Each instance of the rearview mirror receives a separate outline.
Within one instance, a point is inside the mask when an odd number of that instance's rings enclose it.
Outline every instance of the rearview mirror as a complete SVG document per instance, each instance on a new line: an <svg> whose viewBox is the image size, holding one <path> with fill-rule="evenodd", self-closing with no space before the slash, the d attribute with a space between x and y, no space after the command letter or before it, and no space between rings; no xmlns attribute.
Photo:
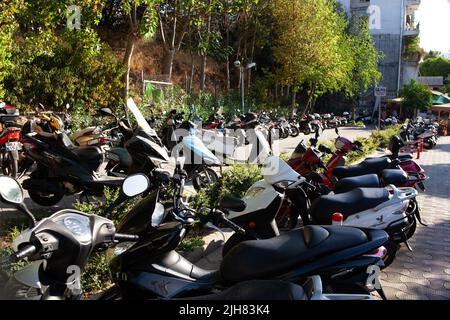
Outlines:
<svg viewBox="0 0 450 320"><path fill-rule="evenodd" d="M134 197L144 192L149 188L150 184L149 180L147 176L143 174L135 174L137 175L132 175L127 177L124 181L122 187L122 192L128 197Z"/></svg>
<svg viewBox="0 0 450 320"><path fill-rule="evenodd" d="M100 110L100 114L103 116L110 116L115 117L115 116L111 110L110 108L103 108L101 109Z"/></svg>
<svg viewBox="0 0 450 320"><path fill-rule="evenodd" d="M0 176L0 194L3 200L10 203L16 204L20 204L23 202L24 198L23 191L19 183L14 179L8 176Z"/></svg>
<svg viewBox="0 0 450 320"><path fill-rule="evenodd" d="M321 152L326 153L330 153L331 151L331 150L328 146L321 144L320 146L319 144L318 150Z"/></svg>

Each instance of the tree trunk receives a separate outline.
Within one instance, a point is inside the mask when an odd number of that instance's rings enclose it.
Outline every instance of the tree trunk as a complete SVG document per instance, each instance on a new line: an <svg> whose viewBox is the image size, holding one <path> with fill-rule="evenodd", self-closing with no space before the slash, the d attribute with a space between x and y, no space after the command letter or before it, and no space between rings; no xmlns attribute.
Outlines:
<svg viewBox="0 0 450 320"><path fill-rule="evenodd" d="M201 74L200 85L200 89L201 91L205 90L206 76L206 59L207 61L206 55L202 55L201 58Z"/></svg>
<svg viewBox="0 0 450 320"><path fill-rule="evenodd" d="M291 102L291 117L293 117L295 113L296 109L296 98L297 94L293 89L292 93Z"/></svg>
<svg viewBox="0 0 450 320"><path fill-rule="evenodd" d="M168 80L170 81L171 79L173 66L173 62L175 57L176 49L174 48L164 49L165 55L163 62L163 74L168 76Z"/></svg>
<svg viewBox="0 0 450 320"><path fill-rule="evenodd" d="M124 86L125 84L124 93L124 99L126 100L128 97L130 81L130 74L132 58L134 50L136 39L136 35L133 33L128 36L127 46L124 58L124 63L126 66L126 72L124 76Z"/></svg>
<svg viewBox="0 0 450 320"><path fill-rule="evenodd" d="M193 92L192 91L193 85L193 81L195 73L195 58L193 53L191 51L191 71L189 85L189 93Z"/></svg>

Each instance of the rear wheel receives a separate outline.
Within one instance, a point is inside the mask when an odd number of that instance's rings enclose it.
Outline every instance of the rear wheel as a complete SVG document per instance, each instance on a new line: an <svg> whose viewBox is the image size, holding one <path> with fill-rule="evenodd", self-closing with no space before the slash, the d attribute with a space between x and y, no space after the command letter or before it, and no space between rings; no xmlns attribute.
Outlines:
<svg viewBox="0 0 450 320"><path fill-rule="evenodd" d="M283 128L282 130L281 128L281 138L284 139L288 138L289 136L289 130L287 128Z"/></svg>
<svg viewBox="0 0 450 320"><path fill-rule="evenodd" d="M2 170L3 174L9 176L13 178L17 178L18 168L18 160L14 158L14 157L11 152L2 152L1 156Z"/></svg>
<svg viewBox="0 0 450 320"><path fill-rule="evenodd" d="M300 132L298 128L299 127L293 126L291 128L291 134L290 132L291 137L297 137L299 134Z"/></svg>
<svg viewBox="0 0 450 320"><path fill-rule="evenodd" d="M391 240L390 240L383 246L385 247L387 251L385 256L383 259L385 266L386 267L390 266L393 262L395 260L396 254L400 247L401 246L397 243Z"/></svg>
<svg viewBox="0 0 450 320"><path fill-rule="evenodd" d="M38 191L32 190L28 190L29 195L32 200L36 203L42 206L51 206L55 205L64 197L64 193L63 192L59 193L49 193ZM43 179L47 178L48 180L48 174L46 170L40 169L38 169L31 173L30 178L33 179Z"/></svg>
<svg viewBox="0 0 450 320"><path fill-rule="evenodd" d="M193 185L194 187L197 191L209 185L214 184L219 180L218 174L212 169L207 167L206 168L204 167L203 169L197 172L193 178Z"/></svg>

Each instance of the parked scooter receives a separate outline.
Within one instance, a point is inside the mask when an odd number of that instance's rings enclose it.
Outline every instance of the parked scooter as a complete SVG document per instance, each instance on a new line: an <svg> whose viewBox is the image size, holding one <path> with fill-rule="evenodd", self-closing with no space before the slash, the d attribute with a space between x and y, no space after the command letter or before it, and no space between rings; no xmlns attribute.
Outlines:
<svg viewBox="0 0 450 320"><path fill-rule="evenodd" d="M21 130L15 122L18 116L18 111L13 105L2 103L0 105L0 166L3 174L16 178L18 174L19 151L21 150L22 146L20 142L21 138Z"/></svg>
<svg viewBox="0 0 450 320"><path fill-rule="evenodd" d="M303 287L296 284L278 279L257 281L252 279L262 278L264 274L279 274L286 269L284 265L274 265L270 268L252 273L245 272L254 262L239 255L229 256L222 264L221 273L223 280L219 280L219 274L202 270L178 256L170 247L178 241L162 243L157 240L178 232L160 224L161 217L152 217L149 232L143 235L117 233L114 223L106 218L69 209L60 211L38 222L23 202L23 194L19 184L14 179L7 177L0 177L0 199L15 206L28 217L31 226L22 232L13 243L14 253L0 260L1 266L14 262L26 260L30 263L13 274L12 282L0 288L0 299L17 299L16 292L17 284L34 289L37 294L30 299L51 300L75 300L82 299L81 281L80 277L90 255L95 252L100 252L115 246L117 257L112 261L121 262L120 266L116 264L121 272L114 275L120 279L117 284L96 298L103 299L170 298L186 296L194 299L233 300L259 299L286 300L290 299L333 300L367 300L372 298L366 294L355 295L343 294L324 294L320 277L316 276L307 277ZM348 228L343 234L332 229L317 229L308 232L315 237L305 240L306 246L297 249L299 255L290 258L293 271L279 278L296 278L298 274L306 274L317 268L314 264L304 262L302 268L293 268L295 264L313 256L330 252L328 259L320 258L315 263L322 263L329 272L340 265L340 270L362 268L363 263L377 265L379 258L370 253L371 248L381 244L386 240L386 235L378 232ZM126 199L144 192L148 185L148 180L143 174L126 178L122 187L122 197ZM243 261L247 264L240 264L243 273L230 269L230 263ZM254 253L259 249L243 244L241 249ZM268 242L266 247L259 247L261 255L264 248L270 250L271 246ZM125 251L116 245L120 243L129 247ZM140 262L154 261L143 268ZM327 232L330 239L323 239L323 232ZM345 257L354 257L353 262L345 261ZM280 256L288 255L287 251L276 253ZM345 244L335 245L345 238ZM141 253L143 247L147 251L143 254L135 255ZM209 295L197 296L209 291ZM171 262L172 257L180 260ZM356 282L352 278L349 285ZM184 226L178 230L186 230ZM219 281L226 285L220 286ZM153 282L146 281L153 278ZM370 285L368 281L363 285Z"/></svg>
<svg viewBox="0 0 450 320"><path fill-rule="evenodd" d="M344 219L342 223L345 226L372 228L384 230L390 235L390 239L386 261L391 263L398 248L399 243L405 242L414 234L416 227L416 218L421 222L420 212L416 205L415 198L418 193L414 188L397 188L393 185L389 186L389 190L384 188L358 188L346 193L319 197L310 204L309 192L315 188L285 162L277 157L270 157L265 164L263 172L264 180L256 182L247 192L241 202L242 211L230 208L228 218L246 230L245 236L236 234L229 239L224 248L224 255L238 243L252 238L271 238L279 235L278 225L286 218L290 219L287 227L292 228L297 225L297 218L301 216L303 225L316 224L332 224L332 215L336 212L342 213ZM233 203L239 203L238 199Z"/></svg>
<svg viewBox="0 0 450 320"><path fill-rule="evenodd" d="M108 176L106 168L110 161L100 147L92 146L76 147L64 132L51 134L43 132L38 134L32 133L25 136L22 140L27 157L31 159L37 163L37 167L23 183L23 187L28 190L31 199L40 205L51 206L60 201L64 195L78 194L82 196L97 195L103 195L104 186L116 188L121 185L123 177ZM167 150L162 146L154 130L150 128L132 99L128 99L127 105L134 116L138 126L136 131L124 126L124 133L127 139L126 147L132 159L128 173L145 172L148 176L163 163L169 161Z"/></svg>

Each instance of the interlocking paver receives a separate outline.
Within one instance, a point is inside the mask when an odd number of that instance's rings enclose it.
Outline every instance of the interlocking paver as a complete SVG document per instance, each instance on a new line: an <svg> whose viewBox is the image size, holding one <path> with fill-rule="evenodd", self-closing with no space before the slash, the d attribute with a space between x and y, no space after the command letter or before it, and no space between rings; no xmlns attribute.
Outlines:
<svg viewBox="0 0 450 320"><path fill-rule="evenodd" d="M428 223L428 227L418 226L416 233L410 241L414 252L410 252L402 248L398 253L397 258L392 265L383 271L384 275L380 279L388 299L421 299L425 300L438 299L450 299L450 187L450 137L441 137L436 148L423 153L420 160L417 160L431 178L426 183L427 191L419 195L418 201L421 208L424 220Z"/></svg>

